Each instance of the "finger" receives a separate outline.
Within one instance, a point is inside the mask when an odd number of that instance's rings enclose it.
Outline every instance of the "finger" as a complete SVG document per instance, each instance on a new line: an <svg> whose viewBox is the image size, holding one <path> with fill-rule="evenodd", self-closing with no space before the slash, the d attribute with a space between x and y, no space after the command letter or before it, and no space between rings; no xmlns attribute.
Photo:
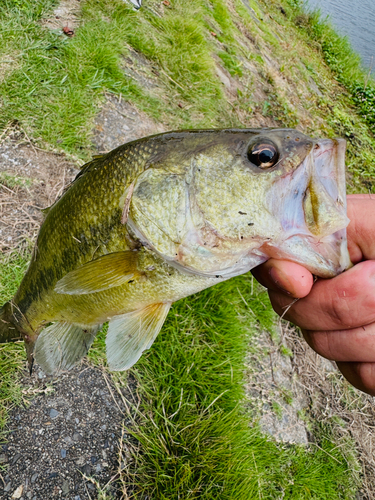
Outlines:
<svg viewBox="0 0 375 500"><path fill-rule="evenodd" d="M270 290L269 295L275 311L281 316L285 312L284 318L307 330L338 330L355 328L375 322L375 261L366 261L358 264L344 273L332 279L317 281L308 296L297 301L285 313L286 309L291 303L291 298L281 293Z"/></svg>
<svg viewBox="0 0 375 500"><path fill-rule="evenodd" d="M349 330L321 331L315 331L303 330L303 334L307 342L317 353L326 358L337 361L346 362L375 362L375 323L369 325Z"/></svg>
<svg viewBox="0 0 375 500"><path fill-rule="evenodd" d="M313 278L312 274L300 265L289 261L271 259L264 264L252 270L254 277L264 286L275 291L281 291L284 293L293 297L305 297L310 291L313 284Z"/></svg>
<svg viewBox="0 0 375 500"><path fill-rule="evenodd" d="M358 389L371 395L375 397L375 363L358 363L338 362L337 365L339 369L346 379L354 386Z"/></svg>
<svg viewBox="0 0 375 500"><path fill-rule="evenodd" d="M375 259L375 247L374 243L375 237L375 198L368 195L349 195L347 199L348 203L347 211L350 222L347 230L349 251L352 262L356 263L362 260L370 260Z"/></svg>

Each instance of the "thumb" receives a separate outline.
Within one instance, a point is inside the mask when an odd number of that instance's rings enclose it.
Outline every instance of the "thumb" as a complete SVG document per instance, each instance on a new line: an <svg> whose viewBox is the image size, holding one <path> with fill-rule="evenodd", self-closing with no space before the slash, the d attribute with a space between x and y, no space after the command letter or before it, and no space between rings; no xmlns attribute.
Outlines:
<svg viewBox="0 0 375 500"><path fill-rule="evenodd" d="M283 292L288 295L297 298L305 297L311 290L314 280L312 274L301 265L285 260L270 259L264 264L253 269L252 272L255 278L264 286L269 289L274 291Z"/></svg>

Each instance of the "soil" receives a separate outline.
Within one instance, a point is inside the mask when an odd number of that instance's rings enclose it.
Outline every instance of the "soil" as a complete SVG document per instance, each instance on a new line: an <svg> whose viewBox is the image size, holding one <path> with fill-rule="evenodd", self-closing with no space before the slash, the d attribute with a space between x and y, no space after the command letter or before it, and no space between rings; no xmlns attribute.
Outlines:
<svg viewBox="0 0 375 500"><path fill-rule="evenodd" d="M63 155L39 149L30 142L26 140L23 134L16 130L11 130L7 136L0 145L0 248L2 252L12 250L25 242L34 240L43 219L41 209L50 206L78 172L78 168Z"/></svg>
<svg viewBox="0 0 375 500"><path fill-rule="evenodd" d="M71 500L82 500L97 498L97 485L106 489L113 499L124 497L116 484L119 468L118 462L119 444L121 439L126 440L126 435L122 435L122 424L129 425L123 400L105 372L84 362L69 372L61 375L57 380L47 376L37 367L31 377L25 372L22 382L23 391L27 399L35 395L25 407L17 408L12 412L9 424L9 433L7 443L0 447L0 463L8 468L0 476L0 497L5 500L15 498L38 500L45 500L55 498L65 498ZM129 389L135 392L133 382ZM125 397L131 397L129 390Z"/></svg>
<svg viewBox="0 0 375 500"><path fill-rule="evenodd" d="M56 30L60 31L64 29L64 28L68 28L73 31L70 36L74 34L74 30L79 24L79 16L81 5L79 0L61 0L55 10L53 11L53 15L48 19L44 19L42 22L43 25L52 30Z"/></svg>
<svg viewBox="0 0 375 500"><path fill-rule="evenodd" d="M101 110L95 119L95 124L93 141L95 149L100 153L108 152L125 143L150 135L163 132L164 128L160 124L156 124L146 115L138 110L133 105L117 96L111 94L106 96L106 101Z"/></svg>

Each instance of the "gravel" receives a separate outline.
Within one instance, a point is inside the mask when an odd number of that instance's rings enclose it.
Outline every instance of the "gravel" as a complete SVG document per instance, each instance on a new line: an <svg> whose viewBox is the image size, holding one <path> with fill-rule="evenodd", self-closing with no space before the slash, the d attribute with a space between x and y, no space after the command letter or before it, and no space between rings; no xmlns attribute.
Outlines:
<svg viewBox="0 0 375 500"><path fill-rule="evenodd" d="M11 413L8 429L7 441L0 446L0 465L6 468L0 472L0 499L5 500L19 498L25 500L47 500L55 498L90 500L96 498L96 485L84 478L88 475L101 486L111 483L109 493L116 499L121 497L117 490L115 478L118 471L118 448L123 422L128 423L122 399L111 382L110 376L85 362L69 372L61 375L56 379L44 376L40 378L40 369L36 369L31 377L26 374L22 382L25 394L37 394L25 407L14 409Z"/></svg>

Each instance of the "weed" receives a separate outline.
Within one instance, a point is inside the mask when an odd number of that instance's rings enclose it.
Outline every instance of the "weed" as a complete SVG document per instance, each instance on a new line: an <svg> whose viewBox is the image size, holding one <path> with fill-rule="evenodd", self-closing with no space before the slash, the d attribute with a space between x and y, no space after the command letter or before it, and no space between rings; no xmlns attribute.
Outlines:
<svg viewBox="0 0 375 500"><path fill-rule="evenodd" d="M282 344L280 347L280 353L284 356L291 358L293 357L293 352L286 346Z"/></svg>
<svg viewBox="0 0 375 500"><path fill-rule="evenodd" d="M281 405L278 402L274 401L272 403L272 409L275 414L278 418L280 420L282 419L283 413L283 409Z"/></svg>
<svg viewBox="0 0 375 500"><path fill-rule="evenodd" d="M0 172L0 184L3 184L8 187L11 188L18 187L16 186L23 187L31 187L32 183L32 182L29 178L25 178L8 174L5 172Z"/></svg>

